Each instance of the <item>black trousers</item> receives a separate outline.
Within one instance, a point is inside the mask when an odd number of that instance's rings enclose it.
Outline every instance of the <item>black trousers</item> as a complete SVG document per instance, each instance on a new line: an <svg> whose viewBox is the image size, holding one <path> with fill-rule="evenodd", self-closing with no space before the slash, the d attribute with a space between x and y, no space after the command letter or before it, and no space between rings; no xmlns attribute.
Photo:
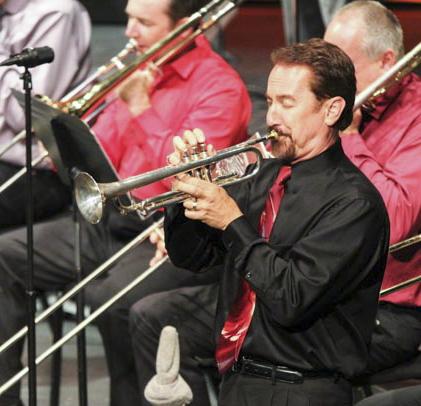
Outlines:
<svg viewBox="0 0 421 406"><path fill-rule="evenodd" d="M421 406L421 385L414 386L388 391L378 394L369 397L355 404L355 406L417 406Z"/></svg>
<svg viewBox="0 0 421 406"><path fill-rule="evenodd" d="M141 298L153 293L184 286L202 283L202 279L189 271L177 269L168 264L150 276L121 302L116 304L98 320L100 331L103 336L111 380L111 405L139 405L139 394L128 328L128 315L130 306ZM69 212L57 218L36 224L34 228L34 262L35 274L34 281L35 289L42 291L62 290L68 288L76 279L74 268L74 240L72 218ZM24 285L26 266L26 228L20 228L0 235L0 308L9 310L0 312L0 343L4 341L26 324L25 290ZM82 237L82 266L84 273L89 273L128 242L131 232L116 234L115 229L122 231L123 227L117 227L107 220L95 226L85 223L81 223ZM107 277L99 279L87 291L87 301L95 308L101 304L122 286L144 271L154 250L150 243L133 250L110 271ZM23 344L19 344L0 355L0 384L20 370L21 366L20 358ZM19 397L19 385L16 385L0 398L0 406L9 406L17 404ZM127 228L132 232L141 230L144 224L134 227L135 220L131 217Z"/></svg>
<svg viewBox="0 0 421 406"><path fill-rule="evenodd" d="M49 170L41 170L33 169L33 176L34 216L34 221L45 219L57 213L65 208L70 202L71 196L70 189L65 186L60 180L57 174ZM0 232L12 227L23 225L26 223L26 204L25 177L22 177L5 191L0 194ZM0 186L22 168L0 160Z"/></svg>
<svg viewBox="0 0 421 406"><path fill-rule="evenodd" d="M421 344L421 308L410 308L382 302L379 306L376 318L378 322L374 330L369 355L368 366L366 372L370 374L387 369L411 359L419 353L418 349Z"/></svg>
<svg viewBox="0 0 421 406"><path fill-rule="evenodd" d="M277 382L273 383L268 379L235 373L227 373L222 382L219 398L218 406L331 406L352 406L352 387L350 382L344 379L326 378L318 378L307 379L301 384L293 384Z"/></svg>
<svg viewBox="0 0 421 406"><path fill-rule="evenodd" d="M161 329L167 325L174 326L178 331L180 346L180 373L192 389L193 395L193 401L190 405L209 406L209 400L203 376L195 357L208 359L213 358L215 345L214 340L214 323L218 292L218 284L214 283L205 286L187 287L160 293L149 296L136 303L132 308L130 314L130 331L133 342L139 386L142 393L142 401L137 405L150 405L143 397L143 391L146 385L155 373L155 360Z"/></svg>

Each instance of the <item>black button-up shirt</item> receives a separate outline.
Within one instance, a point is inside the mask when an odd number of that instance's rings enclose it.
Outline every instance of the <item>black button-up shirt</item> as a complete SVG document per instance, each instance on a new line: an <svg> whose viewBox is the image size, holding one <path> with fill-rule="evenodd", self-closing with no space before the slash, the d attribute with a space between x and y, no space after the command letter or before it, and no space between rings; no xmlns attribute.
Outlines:
<svg viewBox="0 0 421 406"><path fill-rule="evenodd" d="M364 369L371 333L374 325L378 295L386 261L389 236L389 223L382 199L371 183L346 157L339 141L317 157L292 165L291 179L286 183L285 193L268 242L258 234L258 225L267 195L278 173L281 163L278 159L267 160L253 179L231 187L228 192L236 200L244 215L231 223L224 232L212 229L201 223L187 220L180 207L168 210L166 221L166 244L171 258L176 265L193 270L202 270L210 265L221 264L221 285L215 334L219 335L230 307L236 298L241 276L248 281L256 293L256 308L242 351L253 358L303 371L335 371L351 377Z"/></svg>

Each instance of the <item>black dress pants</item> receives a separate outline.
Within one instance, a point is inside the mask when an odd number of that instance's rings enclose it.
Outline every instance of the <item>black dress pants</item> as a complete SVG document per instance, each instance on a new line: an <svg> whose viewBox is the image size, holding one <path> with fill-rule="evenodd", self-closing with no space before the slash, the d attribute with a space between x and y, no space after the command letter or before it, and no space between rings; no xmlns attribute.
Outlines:
<svg viewBox="0 0 421 406"><path fill-rule="evenodd" d="M421 344L421 308L412 308L400 306L385 302L380 302L376 318L378 322L375 327L373 334L369 355L368 366L366 372L372 374L394 366L400 364L413 358L420 353L418 349Z"/></svg>
<svg viewBox="0 0 421 406"><path fill-rule="evenodd" d="M136 303L132 308L130 314L130 329L138 375L139 386L142 396L142 400L138 405L150 405L143 396L144 387L155 374L155 362L160 333L164 326L171 325L177 329L180 343L180 373L192 389L193 395L193 401L190 405L203 406L209 406L209 400L204 379L195 357L206 358L213 358L215 345L214 338L214 324L218 292L218 284L214 283L202 286L188 287L160 293L149 296Z"/></svg>
<svg viewBox="0 0 421 406"><path fill-rule="evenodd" d="M199 284L203 278L186 270L176 269L168 263L151 275L120 302L112 306L98 321L100 331L103 336L111 380L110 388L112 405L139 405L139 394L128 329L128 319L129 309L132 304L149 294L188 285ZM73 226L71 213L66 213L57 218L36 224L34 228L34 288L39 291L49 291L65 289L77 279L74 269L74 243ZM0 314L0 342L3 342L26 324L25 290L24 286L26 267L26 228L20 228L0 235ZM124 217L129 224L126 228L130 232L124 233L124 223L116 228L110 218L95 226L82 222L81 226L82 238L81 256L83 273L89 273L101 264L145 227L145 223L138 223L136 228L136 220L132 217ZM96 281L87 291L87 302L96 308L117 291L144 271L155 248L148 243L131 251L109 271L107 276ZM0 355L0 384L20 370L21 366L20 360L22 345L20 344ZM19 397L19 385L16 385L0 398L0 406L9 406L17 404Z"/></svg>
<svg viewBox="0 0 421 406"><path fill-rule="evenodd" d="M350 382L344 379L326 378L319 378L305 379L302 384L293 384L278 382L273 383L268 379L235 373L228 372L224 377L221 386L218 405L221 406L325 406L352 406L352 387Z"/></svg>
<svg viewBox="0 0 421 406"><path fill-rule="evenodd" d="M71 196L70 189L65 186L60 180L57 174L49 170L41 170L33 169L33 176L34 216L34 221L45 219L57 213L65 208L71 201ZM0 194L0 232L12 227L24 225L26 222L26 202L25 177L22 178ZM0 160L0 185L2 184L19 171L21 167Z"/></svg>
<svg viewBox="0 0 421 406"><path fill-rule="evenodd" d="M371 396L355 404L355 406L421 406L421 385L414 386L388 391Z"/></svg>

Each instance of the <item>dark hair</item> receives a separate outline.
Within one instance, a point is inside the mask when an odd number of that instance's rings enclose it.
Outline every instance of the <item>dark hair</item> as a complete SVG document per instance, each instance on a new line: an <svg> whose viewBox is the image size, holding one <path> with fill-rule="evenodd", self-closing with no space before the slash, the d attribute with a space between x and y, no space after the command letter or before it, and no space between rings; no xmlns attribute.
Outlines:
<svg viewBox="0 0 421 406"><path fill-rule="evenodd" d="M209 0L170 0L169 5L169 15L173 22L176 22L182 18L187 17L191 15L207 4L208 4Z"/></svg>
<svg viewBox="0 0 421 406"><path fill-rule="evenodd" d="M308 41L277 49L272 52L271 59L274 64L289 65L300 65L308 67L313 72L313 77L311 83L311 89L318 100L325 100L337 96L342 97L346 103L345 107L338 121L335 123L334 128L341 130L345 129L352 121L353 115L353 110L356 88L355 70L351 60L340 48L321 39L313 38Z"/></svg>

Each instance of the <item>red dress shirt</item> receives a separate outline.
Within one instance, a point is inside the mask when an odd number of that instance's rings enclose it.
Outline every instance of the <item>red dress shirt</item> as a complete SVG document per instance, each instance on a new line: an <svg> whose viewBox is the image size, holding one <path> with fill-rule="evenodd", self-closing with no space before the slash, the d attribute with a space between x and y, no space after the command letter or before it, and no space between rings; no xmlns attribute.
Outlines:
<svg viewBox="0 0 421 406"><path fill-rule="evenodd" d="M421 232L421 79L413 73L404 78L400 85L391 89L380 101L361 134L352 134L342 138L342 144L345 152L353 162L373 183L381 194L386 205L390 219L391 229L390 243L393 244ZM382 287L383 289L421 274L421 249L419 244L389 256ZM411 306L421 306L421 284L416 284L392 294L385 296L384 300L392 303Z"/></svg>
<svg viewBox="0 0 421 406"><path fill-rule="evenodd" d="M194 48L162 68L162 74L157 77L151 93L151 107L135 118L130 113L126 104L120 99L111 104L95 125L93 129L121 178L136 175L166 165L166 157L173 151L172 138L177 135L181 136L184 130L198 128L203 130L209 143L220 149L242 141L247 137L247 126L251 112L251 104L246 88L238 75L221 57L211 50L209 43L204 37L197 37ZM168 190L170 181L154 183L136 190L134 194L139 199L159 194Z"/></svg>

